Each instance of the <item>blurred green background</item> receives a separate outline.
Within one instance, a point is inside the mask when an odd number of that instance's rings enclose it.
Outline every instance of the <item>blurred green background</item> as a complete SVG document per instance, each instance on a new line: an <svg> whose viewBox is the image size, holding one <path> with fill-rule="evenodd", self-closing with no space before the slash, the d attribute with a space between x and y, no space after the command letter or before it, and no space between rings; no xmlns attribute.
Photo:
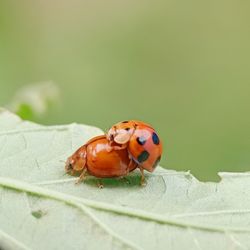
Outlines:
<svg viewBox="0 0 250 250"><path fill-rule="evenodd" d="M46 0L30 1L1 0L0 5L0 107L9 102L18 88L26 84L46 80L52 80L57 83L61 90L60 105L45 116L34 120L46 124L56 124L76 122L94 125L106 130L112 124L121 120L140 119L152 124L156 128L164 143L165 149L161 164L168 169L186 170L190 169L194 175L203 180L215 180L217 171L250 171L250 137L249 133L250 123L249 109L250 101L250 18L249 11L250 3L246 1L171 1L138 1L92 0L72 1L60 0L50 1Z"/></svg>

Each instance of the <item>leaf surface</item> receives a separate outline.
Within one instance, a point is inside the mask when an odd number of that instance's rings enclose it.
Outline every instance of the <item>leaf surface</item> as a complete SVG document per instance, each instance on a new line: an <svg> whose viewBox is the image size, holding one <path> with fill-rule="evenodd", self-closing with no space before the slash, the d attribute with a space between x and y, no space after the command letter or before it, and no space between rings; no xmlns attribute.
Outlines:
<svg viewBox="0 0 250 250"><path fill-rule="evenodd" d="M99 189L97 185L98 179L91 177L79 185L74 184L76 178L64 174L64 160L90 138L103 133L99 128L76 124L56 126L44 126L21 120L16 116L5 110L0 110L0 249L130 249L250 249L250 173L220 173L221 179L220 183L204 183L199 181L188 172L179 172L168 170L158 167L154 173L146 175L147 181L146 187L139 186L140 173L136 171L124 179L103 179L104 189Z"/></svg>

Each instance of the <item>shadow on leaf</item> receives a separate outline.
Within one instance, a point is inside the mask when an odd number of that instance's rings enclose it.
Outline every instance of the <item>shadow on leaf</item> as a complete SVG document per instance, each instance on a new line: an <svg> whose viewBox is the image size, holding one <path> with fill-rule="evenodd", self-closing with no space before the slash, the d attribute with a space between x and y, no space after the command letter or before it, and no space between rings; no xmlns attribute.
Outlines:
<svg viewBox="0 0 250 250"><path fill-rule="evenodd" d="M134 173L125 177L111 178L98 178L90 176L87 176L85 180L84 179L84 184L92 186L94 186L102 188L102 186L105 188L110 188L133 187L138 186L136 187L141 187L140 182L141 178L140 173Z"/></svg>

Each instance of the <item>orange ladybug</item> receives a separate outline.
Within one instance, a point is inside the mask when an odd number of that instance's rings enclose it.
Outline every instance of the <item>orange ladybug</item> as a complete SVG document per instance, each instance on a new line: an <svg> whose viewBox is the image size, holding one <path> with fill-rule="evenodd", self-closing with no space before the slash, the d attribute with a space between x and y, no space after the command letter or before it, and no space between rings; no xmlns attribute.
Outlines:
<svg viewBox="0 0 250 250"><path fill-rule="evenodd" d="M86 143L82 146L71 156L67 159L65 168L66 172L72 175L81 174L77 182L78 183L83 180L87 175L91 175L97 177L103 178L120 177L125 176L132 171L137 167L137 163L130 159L126 149L117 150L110 150L109 141L107 140L106 135L102 135L93 138Z"/></svg>
<svg viewBox="0 0 250 250"><path fill-rule="evenodd" d="M116 124L111 127L107 134L107 138L110 143L111 150L121 150L128 149L129 157L135 161L138 165L142 173L144 169L152 173L158 164L161 158L162 150L162 144L156 132L152 126L143 122L134 120L120 122Z"/></svg>

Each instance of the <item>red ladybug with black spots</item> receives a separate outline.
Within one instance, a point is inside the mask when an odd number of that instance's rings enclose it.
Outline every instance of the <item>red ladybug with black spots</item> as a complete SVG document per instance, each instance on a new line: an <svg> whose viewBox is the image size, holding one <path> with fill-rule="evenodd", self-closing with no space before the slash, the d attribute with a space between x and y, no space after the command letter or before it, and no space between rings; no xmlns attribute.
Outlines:
<svg viewBox="0 0 250 250"><path fill-rule="evenodd" d="M135 120L131 120L127 121L120 122L116 124L111 127L107 134L107 138L110 143L111 150L121 150L126 148L128 151L130 159L131 158L137 163L143 175L143 171L144 169L152 173L158 164L161 158L162 150L162 144L156 132L152 126L143 122Z"/></svg>

